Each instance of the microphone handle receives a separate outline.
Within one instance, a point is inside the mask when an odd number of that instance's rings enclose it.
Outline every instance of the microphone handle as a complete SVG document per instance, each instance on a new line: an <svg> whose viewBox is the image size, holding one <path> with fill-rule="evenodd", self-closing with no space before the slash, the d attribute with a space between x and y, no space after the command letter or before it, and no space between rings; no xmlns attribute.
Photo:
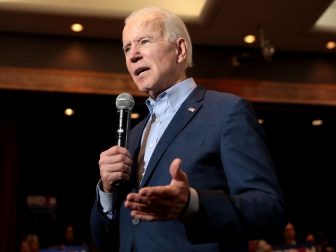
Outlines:
<svg viewBox="0 0 336 252"><path fill-rule="evenodd" d="M117 132L117 145L122 147L126 147L127 143L128 133L130 125L130 118L131 114L129 109L119 109L118 112L119 116L119 120Z"/></svg>
<svg viewBox="0 0 336 252"><path fill-rule="evenodd" d="M117 145L122 147L126 147L127 145L128 133L130 125L131 111L132 110L126 109L118 109L117 114L118 112L119 118L117 133ZM116 181L114 186L117 188L119 188L124 185L124 181L122 180L118 180L120 181Z"/></svg>

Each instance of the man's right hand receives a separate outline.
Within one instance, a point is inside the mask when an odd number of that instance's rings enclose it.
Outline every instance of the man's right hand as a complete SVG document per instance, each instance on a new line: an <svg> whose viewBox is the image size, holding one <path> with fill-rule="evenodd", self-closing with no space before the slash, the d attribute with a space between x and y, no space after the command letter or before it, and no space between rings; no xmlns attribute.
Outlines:
<svg viewBox="0 0 336 252"><path fill-rule="evenodd" d="M130 154L126 148L118 146L114 146L100 154L99 165L101 179L104 192L112 193L116 187L117 184L122 180L129 180L131 172L132 158Z"/></svg>

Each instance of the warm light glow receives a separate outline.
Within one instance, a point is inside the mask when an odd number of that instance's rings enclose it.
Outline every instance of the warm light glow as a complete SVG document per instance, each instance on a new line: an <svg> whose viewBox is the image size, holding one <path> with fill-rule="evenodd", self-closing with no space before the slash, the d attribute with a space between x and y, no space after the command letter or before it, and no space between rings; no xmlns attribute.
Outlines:
<svg viewBox="0 0 336 252"><path fill-rule="evenodd" d="M264 119L260 118L259 117L258 122L260 125L264 124Z"/></svg>
<svg viewBox="0 0 336 252"><path fill-rule="evenodd" d="M139 113L131 113L131 119L137 119L141 116L140 115Z"/></svg>
<svg viewBox="0 0 336 252"><path fill-rule="evenodd" d="M206 6L207 0L168 0L170 1L154 0L147 1L141 0L122 0L124 1L114 0L86 1L80 0L22 0L0 0L0 9L5 8L11 10L37 11L50 14L51 13L64 15L68 15L93 16L91 15L112 18L124 18L134 10L147 6L156 6L170 10L183 18L183 19L188 20L201 21L202 13Z"/></svg>
<svg viewBox="0 0 336 252"><path fill-rule="evenodd" d="M336 17L336 0L334 0L319 18L315 24L314 26L314 30L322 31L325 32L334 33L336 30L336 21L335 23Z"/></svg>
<svg viewBox="0 0 336 252"><path fill-rule="evenodd" d="M315 119L317 120L313 120L312 123L313 126L321 126L323 123L324 122L320 119Z"/></svg>
<svg viewBox="0 0 336 252"><path fill-rule="evenodd" d="M71 30L74 32L79 32L83 31L84 28L82 24L78 23L75 23L71 25Z"/></svg>
<svg viewBox="0 0 336 252"><path fill-rule="evenodd" d="M330 41L326 43L326 48L331 50L332 49L336 48L336 43L334 41Z"/></svg>
<svg viewBox="0 0 336 252"><path fill-rule="evenodd" d="M67 116L72 116L74 114L74 110L70 108L68 108L64 110L64 114Z"/></svg>
<svg viewBox="0 0 336 252"><path fill-rule="evenodd" d="M244 37L244 42L248 44L251 44L255 42L256 38L254 35L248 35Z"/></svg>

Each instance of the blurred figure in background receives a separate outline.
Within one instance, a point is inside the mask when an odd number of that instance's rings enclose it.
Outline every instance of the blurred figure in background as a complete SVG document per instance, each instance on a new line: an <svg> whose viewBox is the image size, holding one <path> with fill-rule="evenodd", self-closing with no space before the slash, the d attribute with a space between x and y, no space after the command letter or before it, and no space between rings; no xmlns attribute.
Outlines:
<svg viewBox="0 0 336 252"><path fill-rule="evenodd" d="M287 245L295 245L297 244L296 237L296 233L295 228L293 224L289 222L286 226L284 230L284 243Z"/></svg>
<svg viewBox="0 0 336 252"><path fill-rule="evenodd" d="M249 243L249 252L272 252L272 245L267 242L268 241L262 240L250 240Z"/></svg>
<svg viewBox="0 0 336 252"><path fill-rule="evenodd" d="M18 251L23 252L32 252L32 251L29 244L26 239L23 239L20 244L20 250Z"/></svg>
<svg viewBox="0 0 336 252"><path fill-rule="evenodd" d="M315 243L316 242L315 237L313 233L308 233L306 236L305 241L309 243Z"/></svg>
<svg viewBox="0 0 336 252"><path fill-rule="evenodd" d="M40 250L40 242L38 236L35 234L29 234L25 236L24 236L21 241L20 244L20 252L39 252Z"/></svg>

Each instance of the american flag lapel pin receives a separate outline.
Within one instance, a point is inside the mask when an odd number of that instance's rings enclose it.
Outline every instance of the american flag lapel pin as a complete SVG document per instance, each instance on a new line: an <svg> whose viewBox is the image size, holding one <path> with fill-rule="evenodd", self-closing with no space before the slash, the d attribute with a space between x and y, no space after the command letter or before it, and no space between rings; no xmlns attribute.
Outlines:
<svg viewBox="0 0 336 252"><path fill-rule="evenodd" d="M190 107L187 109L191 112L194 112L195 110L195 108L191 107Z"/></svg>

